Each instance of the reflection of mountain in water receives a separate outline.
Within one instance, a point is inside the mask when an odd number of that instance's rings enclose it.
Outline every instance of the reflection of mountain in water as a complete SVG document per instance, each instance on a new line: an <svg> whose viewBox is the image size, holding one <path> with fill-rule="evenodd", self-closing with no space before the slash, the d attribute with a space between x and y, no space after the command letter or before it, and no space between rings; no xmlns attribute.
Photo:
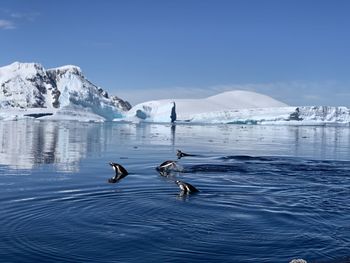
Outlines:
<svg viewBox="0 0 350 263"><path fill-rule="evenodd" d="M144 152L140 151L140 147L152 146L152 154L163 157L163 150L170 154L167 158L175 157L175 149L189 150L196 154L206 154L210 156L212 151L229 153L229 155L250 155L254 156L273 155L288 155L297 156L301 154L324 159L348 159L348 146L350 142L350 130L346 127L328 127L258 126L228 125L216 126L194 125L178 125L174 126L168 125L146 124L98 123L64 122L57 122L28 120L0 122L0 165L5 165L15 169L30 169L39 164L54 164L57 170L68 172L78 171L81 159L109 156L114 160L125 157L143 158ZM166 148L170 146L170 150Z"/></svg>
<svg viewBox="0 0 350 263"><path fill-rule="evenodd" d="M8 165L14 168L23 169L30 169L37 164L55 163L58 170L67 171L74 171L78 169L78 162L90 153L100 153L107 144L99 143L107 138L105 133L101 132L103 125L87 124L69 122L65 123L49 122L38 122L30 120L26 121L0 122L0 143L1 147L0 156L0 164Z"/></svg>
<svg viewBox="0 0 350 263"><path fill-rule="evenodd" d="M0 122L0 165L6 165L16 169L31 169L39 164L55 164L57 170L70 172L79 170L79 163L83 158L100 156L104 152L109 151L116 154L116 158L119 158L117 153L123 152L122 147L131 147L145 143L156 144L169 144L171 133L169 126L138 125L107 123L56 122L48 121L22 120L18 121L10 121Z"/></svg>

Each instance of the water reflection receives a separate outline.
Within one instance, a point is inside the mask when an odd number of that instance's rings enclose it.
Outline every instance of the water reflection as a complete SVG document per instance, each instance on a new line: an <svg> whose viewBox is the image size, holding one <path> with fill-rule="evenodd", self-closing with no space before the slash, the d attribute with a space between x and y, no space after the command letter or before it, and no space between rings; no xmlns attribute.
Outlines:
<svg viewBox="0 0 350 263"><path fill-rule="evenodd" d="M31 169L38 164L47 164L56 163L57 170L71 172L75 171L79 169L79 161L91 154L97 155L106 150L108 143L113 136L113 130L107 128L102 124L65 122L43 122L28 120L22 121L0 122L0 143L1 147L0 154L0 164L9 166L16 169ZM126 134L122 132L119 132L121 139Z"/></svg>
<svg viewBox="0 0 350 263"><path fill-rule="evenodd" d="M200 125L168 125L146 124L94 123L64 122L42 122L30 120L0 122L0 165L6 165L14 169L31 169L39 164L55 164L57 170L69 172L77 171L81 160L88 157L100 156L106 152L113 152L122 156L131 148L137 150L139 146L152 145L169 147L167 151L173 152L176 159L176 149L181 149L185 151L189 148L194 154L220 153L229 155L236 154L245 154L253 156L271 155L304 156L320 159L349 159L350 128L344 127L304 127L282 126L251 126L229 125L210 126ZM155 152L157 148L153 148Z"/></svg>
<svg viewBox="0 0 350 263"><path fill-rule="evenodd" d="M175 146L175 140L176 126L177 125L173 124L171 126L171 142L172 146Z"/></svg>
<svg viewBox="0 0 350 263"><path fill-rule="evenodd" d="M88 157L97 157L108 151L121 153L120 149L124 147L128 147L138 148L134 145L141 145L149 143L164 144L168 144L170 140L174 142L175 134L175 129L169 134L169 127L163 126L142 125L111 123L91 123L69 122L61 122L27 120L13 121L0 122L0 165L6 165L13 169L31 169L40 164L55 164L57 171L72 172L79 171L79 162Z"/></svg>

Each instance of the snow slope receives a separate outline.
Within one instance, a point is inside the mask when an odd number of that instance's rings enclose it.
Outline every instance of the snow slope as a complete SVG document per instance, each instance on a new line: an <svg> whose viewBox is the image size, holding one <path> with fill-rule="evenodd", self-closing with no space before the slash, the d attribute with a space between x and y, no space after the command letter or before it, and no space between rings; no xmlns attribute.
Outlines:
<svg viewBox="0 0 350 263"><path fill-rule="evenodd" d="M0 68L0 119L9 118L13 117L20 118L37 114L46 114L45 118L58 119L99 120L111 120L115 118L122 118L127 110L131 108L130 104L115 96L109 96L107 92L95 85L85 78L79 67L70 65L52 69L46 70L39 64L35 63L16 63Z"/></svg>

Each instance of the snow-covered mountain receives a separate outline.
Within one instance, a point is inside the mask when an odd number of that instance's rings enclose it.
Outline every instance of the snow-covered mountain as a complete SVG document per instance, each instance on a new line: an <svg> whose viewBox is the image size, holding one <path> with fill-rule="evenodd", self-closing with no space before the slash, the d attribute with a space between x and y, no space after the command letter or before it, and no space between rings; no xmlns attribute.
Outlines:
<svg viewBox="0 0 350 263"><path fill-rule="evenodd" d="M243 124L283 124L302 125L337 124L350 124L350 109L346 107L311 106L293 107L287 105L268 96L253 92L236 90L236 91L225 92L217 95L202 99L184 99L162 100L149 101L135 105L127 114L125 120L136 122L142 121L147 122L154 122L169 123L171 120L172 111L175 110L177 119L176 122L197 123L212 124L216 123Z"/></svg>
<svg viewBox="0 0 350 263"><path fill-rule="evenodd" d="M49 115L45 118L58 118L65 119L67 116L72 119L86 117L99 120L121 118L132 107L129 103L115 96L109 96L107 92L95 85L85 78L79 67L70 65L52 69L45 70L40 64L34 63L16 63L0 68L0 117L12 112L19 113L15 115L31 116L36 114Z"/></svg>

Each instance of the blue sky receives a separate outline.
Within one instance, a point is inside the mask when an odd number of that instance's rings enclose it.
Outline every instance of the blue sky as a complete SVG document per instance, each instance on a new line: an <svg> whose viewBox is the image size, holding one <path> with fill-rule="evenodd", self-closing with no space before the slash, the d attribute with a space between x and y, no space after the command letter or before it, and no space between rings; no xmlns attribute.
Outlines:
<svg viewBox="0 0 350 263"><path fill-rule="evenodd" d="M46 68L72 64L80 66L88 79L114 94L135 103L153 98L188 98L203 97L231 89L246 89L266 94L292 105L350 105L350 1L334 0L325 1L321 0L185 0L114 0L65 0L55 1L33 0L2 0L0 4L0 67L16 61L40 63Z"/></svg>

